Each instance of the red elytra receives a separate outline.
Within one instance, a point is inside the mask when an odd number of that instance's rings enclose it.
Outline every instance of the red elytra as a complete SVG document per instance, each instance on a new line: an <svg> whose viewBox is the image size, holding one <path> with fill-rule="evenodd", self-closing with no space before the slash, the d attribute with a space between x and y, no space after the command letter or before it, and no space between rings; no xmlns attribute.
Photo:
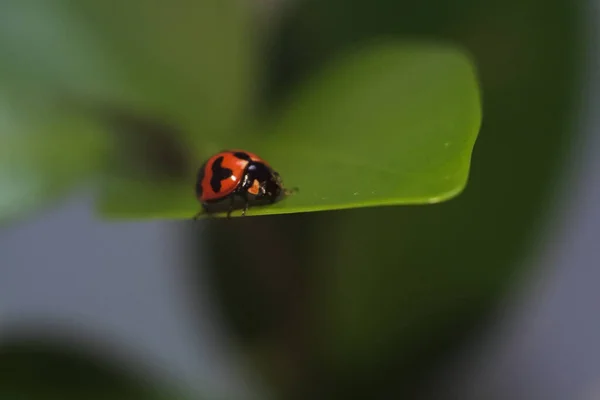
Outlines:
<svg viewBox="0 0 600 400"><path fill-rule="evenodd" d="M233 149L220 152L210 157L199 170L196 185L196 196L207 213L226 211L229 218L232 211L237 208L243 208L242 216L246 213L250 205L258 205L273 204L294 191L284 189L282 181L278 173L272 169L268 163L255 154L242 150ZM201 214L199 213L194 217L196 218Z"/></svg>
<svg viewBox="0 0 600 400"><path fill-rule="evenodd" d="M200 202L211 201L221 199L232 193L237 187L243 178L246 168L250 162L260 162L268 166L266 162L256 155L246 151L234 149L220 152L209 158L201 168L201 172L203 172L203 176L200 182L203 191L199 197ZM219 177L220 187L217 189L215 184L211 185L211 181L215 182L214 179L219 170L224 171ZM237 157L236 155L244 154L248 157ZM227 170L232 171L229 175ZM219 165L214 165L216 161Z"/></svg>

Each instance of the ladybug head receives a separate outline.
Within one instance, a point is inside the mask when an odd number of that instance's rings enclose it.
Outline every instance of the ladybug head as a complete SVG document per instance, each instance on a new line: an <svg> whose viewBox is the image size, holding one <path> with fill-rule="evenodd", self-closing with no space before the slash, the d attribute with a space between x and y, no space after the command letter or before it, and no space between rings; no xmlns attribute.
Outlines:
<svg viewBox="0 0 600 400"><path fill-rule="evenodd" d="M263 181L264 190L268 197L273 198L279 198L283 192L283 183L281 177L277 172L272 170L270 174L269 179Z"/></svg>

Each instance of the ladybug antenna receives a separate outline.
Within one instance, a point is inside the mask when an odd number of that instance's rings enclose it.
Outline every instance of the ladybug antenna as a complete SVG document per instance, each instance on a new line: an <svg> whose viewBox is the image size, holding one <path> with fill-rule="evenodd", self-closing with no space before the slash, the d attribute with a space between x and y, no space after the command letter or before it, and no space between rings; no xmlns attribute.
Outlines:
<svg viewBox="0 0 600 400"><path fill-rule="evenodd" d="M296 193L299 191L298 187L295 187L291 189L285 189L284 192L286 196L295 194Z"/></svg>

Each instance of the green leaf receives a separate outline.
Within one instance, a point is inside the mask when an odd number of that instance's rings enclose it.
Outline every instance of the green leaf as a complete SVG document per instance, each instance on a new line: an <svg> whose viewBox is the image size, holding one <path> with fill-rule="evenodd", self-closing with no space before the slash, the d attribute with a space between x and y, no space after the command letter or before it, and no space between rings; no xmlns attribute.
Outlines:
<svg viewBox="0 0 600 400"><path fill-rule="evenodd" d="M264 213L309 211L385 205L436 203L454 197L465 187L469 170L471 154L481 123L479 91L474 70L468 57L453 47L416 43L407 44L383 43L355 51L336 60L298 95L275 126L273 135L256 150L269 155L269 162L278 167L287 184L300 187L300 193L281 204L265 210Z"/></svg>
<svg viewBox="0 0 600 400"><path fill-rule="evenodd" d="M250 209L249 215L287 213L387 205L435 203L449 199L461 192L466 185L472 151L481 123L480 99L475 71L468 56L454 47L428 43L383 42L360 48L337 57L319 74L303 86L289 101L280 114L259 132L240 132L237 137L224 139L217 148L244 148L267 159L282 176L287 186L299 188L299 192L277 204ZM103 211L108 216L147 217L190 217L200 208L193 197L193 181L186 187L173 185L159 196L145 196L143 201L127 195L128 189L125 183L104 200Z"/></svg>

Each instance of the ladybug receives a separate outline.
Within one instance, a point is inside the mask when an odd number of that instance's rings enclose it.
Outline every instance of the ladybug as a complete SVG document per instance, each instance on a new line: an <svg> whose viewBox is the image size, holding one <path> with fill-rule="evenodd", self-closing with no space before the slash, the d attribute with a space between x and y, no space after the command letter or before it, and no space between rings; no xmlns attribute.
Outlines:
<svg viewBox="0 0 600 400"><path fill-rule="evenodd" d="M265 161L255 154L241 150L224 150L212 156L199 168L195 188L196 196L204 211L209 214L227 211L227 218L230 218L233 210L242 208L242 216L245 215L250 205L259 205L272 204L282 199L295 191L285 189L280 175ZM198 218L202 211L195 215L194 219Z"/></svg>

